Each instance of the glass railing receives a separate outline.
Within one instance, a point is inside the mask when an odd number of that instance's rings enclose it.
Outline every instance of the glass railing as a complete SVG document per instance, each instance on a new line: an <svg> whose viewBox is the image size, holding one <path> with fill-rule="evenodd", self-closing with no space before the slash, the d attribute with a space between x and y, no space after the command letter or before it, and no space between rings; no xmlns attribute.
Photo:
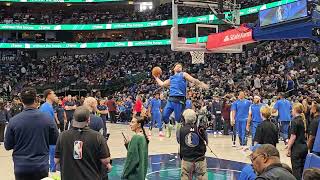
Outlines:
<svg viewBox="0 0 320 180"><path fill-rule="evenodd" d="M160 20L156 21L138 22L121 23L103 24L71 24L49 25L42 25L20 24L0 24L0 30L35 30L39 31L44 30L52 30L56 31L65 30L70 30L74 31L81 30L105 30L122 29L126 29L135 28L133 29L154 27L167 26L172 25L173 21L171 20ZM297 1L298 0L283 0L274 2L262 5L260 5L243 9L240 10L240 16L243 16L257 13L261 10L267 9L290 3ZM178 24L206 23L218 20L215 15L203 15L205 16L187 17L178 19ZM226 18L231 12L226 12Z"/></svg>

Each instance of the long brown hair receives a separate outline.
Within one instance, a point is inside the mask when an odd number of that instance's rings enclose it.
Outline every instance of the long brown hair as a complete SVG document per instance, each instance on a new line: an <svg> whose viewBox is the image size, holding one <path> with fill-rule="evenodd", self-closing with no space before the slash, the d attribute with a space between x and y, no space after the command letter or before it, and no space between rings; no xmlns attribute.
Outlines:
<svg viewBox="0 0 320 180"><path fill-rule="evenodd" d="M292 109L294 110L301 115L303 122L304 122L305 130L305 132L307 128L306 125L307 125L306 122L306 118L304 112L304 106L300 103L296 103L294 104Z"/></svg>
<svg viewBox="0 0 320 180"><path fill-rule="evenodd" d="M149 140L146 134L144 127L145 121L146 123L146 118L145 117L135 116L134 117L136 120L137 118L137 124L138 122L141 126L144 136L146 140L147 144L149 144Z"/></svg>

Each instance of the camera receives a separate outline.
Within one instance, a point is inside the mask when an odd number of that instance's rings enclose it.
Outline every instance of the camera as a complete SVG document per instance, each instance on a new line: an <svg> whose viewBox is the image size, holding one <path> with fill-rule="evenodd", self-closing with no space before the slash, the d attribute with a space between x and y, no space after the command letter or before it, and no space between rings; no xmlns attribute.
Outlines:
<svg viewBox="0 0 320 180"><path fill-rule="evenodd" d="M202 107L199 111L197 116L197 120L196 125L200 133L202 133L208 128L209 120L210 113L207 108L207 106Z"/></svg>

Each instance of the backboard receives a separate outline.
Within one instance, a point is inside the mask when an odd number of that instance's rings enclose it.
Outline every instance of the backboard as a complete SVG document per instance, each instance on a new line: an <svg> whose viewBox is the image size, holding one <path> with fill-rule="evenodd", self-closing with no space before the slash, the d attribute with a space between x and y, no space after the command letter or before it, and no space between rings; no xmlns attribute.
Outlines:
<svg viewBox="0 0 320 180"><path fill-rule="evenodd" d="M240 25L240 6L236 2L236 0L225 1L221 0L172 0L172 11L173 25L171 29L171 49L174 51L183 51L187 52L194 51L199 51L207 53L242 53L242 45L234 46L235 47L229 46L229 47L207 50L206 46L207 36L210 34L202 35L198 32L205 28L211 30L210 33L218 33L222 31L221 24L215 24L219 20L224 22L224 24L228 24L234 27ZM213 13L207 17L209 25L203 23L195 25L195 39L190 40L184 37L179 37L178 18L178 12L179 6L188 6L196 8L198 7L205 8L209 8ZM227 12L229 11L232 17L228 20L224 20L228 17L220 12ZM221 18L221 14L224 16Z"/></svg>

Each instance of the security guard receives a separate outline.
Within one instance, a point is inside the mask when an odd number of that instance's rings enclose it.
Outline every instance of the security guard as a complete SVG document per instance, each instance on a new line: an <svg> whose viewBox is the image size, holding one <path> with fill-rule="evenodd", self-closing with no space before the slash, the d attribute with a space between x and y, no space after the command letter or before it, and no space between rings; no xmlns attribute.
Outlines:
<svg viewBox="0 0 320 180"><path fill-rule="evenodd" d="M205 129L196 126L196 121L197 117L195 111L191 109L184 110L183 116L185 123L180 129L177 133L177 140L180 145L180 156L182 160L181 167L181 180L187 180L192 179L193 175L195 175L197 179L208 180L207 169L207 164L205 156L206 150L206 145L208 142L208 137Z"/></svg>

